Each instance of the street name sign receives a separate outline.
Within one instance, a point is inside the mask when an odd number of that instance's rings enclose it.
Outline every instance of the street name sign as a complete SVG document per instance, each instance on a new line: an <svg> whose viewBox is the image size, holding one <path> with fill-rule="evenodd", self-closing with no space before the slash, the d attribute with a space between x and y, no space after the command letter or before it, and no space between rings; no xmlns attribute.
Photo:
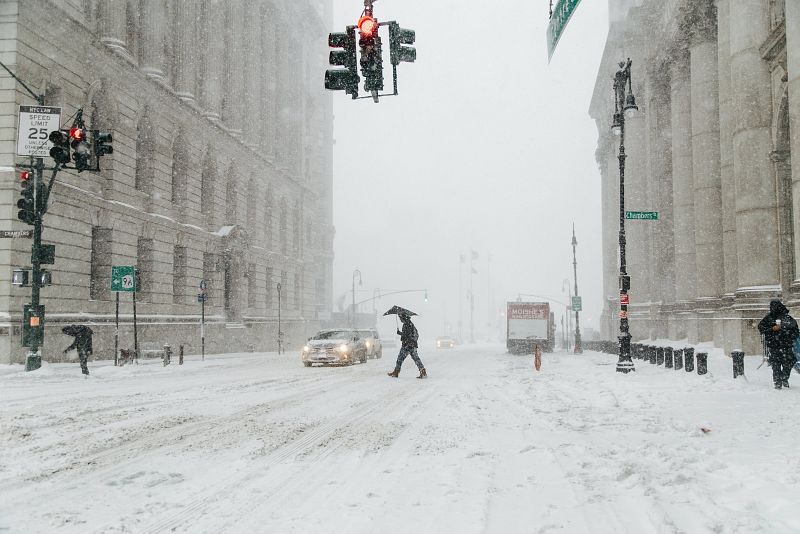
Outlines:
<svg viewBox="0 0 800 534"><path fill-rule="evenodd" d="M551 16L547 31L548 61L551 59L557 45L563 33L565 28L574 12L581 0L559 0L554 9Z"/></svg>
<svg viewBox="0 0 800 534"><path fill-rule="evenodd" d="M135 275L135 266L112 266L111 283L111 291L118 292L136 292Z"/></svg>
<svg viewBox="0 0 800 534"><path fill-rule="evenodd" d="M51 132L60 129L61 108L45 106L19 106L19 113L17 148L16 152L17 156L47 157L52 144L48 138Z"/></svg>
<svg viewBox="0 0 800 534"><path fill-rule="evenodd" d="M631 220L659 220L659 212L630 211L625 211L625 218Z"/></svg>
<svg viewBox="0 0 800 534"><path fill-rule="evenodd" d="M571 305L572 311L581 312L582 310L582 297L578 296L573 296L572 299Z"/></svg>
<svg viewBox="0 0 800 534"><path fill-rule="evenodd" d="M33 230L0 230L0 238L32 238L33 234Z"/></svg>

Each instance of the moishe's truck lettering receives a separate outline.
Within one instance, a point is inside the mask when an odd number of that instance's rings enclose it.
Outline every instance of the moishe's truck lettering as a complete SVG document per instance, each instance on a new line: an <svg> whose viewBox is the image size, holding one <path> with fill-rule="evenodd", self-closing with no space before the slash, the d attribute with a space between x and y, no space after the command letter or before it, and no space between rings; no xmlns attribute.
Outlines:
<svg viewBox="0 0 800 534"><path fill-rule="evenodd" d="M533 354L536 344L545 352L553 351L555 332L553 315L550 311L549 302L507 302L507 350L514 354Z"/></svg>

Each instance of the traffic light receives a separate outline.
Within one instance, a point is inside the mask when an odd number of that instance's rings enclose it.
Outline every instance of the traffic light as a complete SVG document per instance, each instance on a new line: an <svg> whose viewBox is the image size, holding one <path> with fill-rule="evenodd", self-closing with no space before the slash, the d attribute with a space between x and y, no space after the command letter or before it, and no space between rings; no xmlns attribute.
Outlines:
<svg viewBox="0 0 800 534"><path fill-rule="evenodd" d="M22 198L18 199L17 206L19 208L18 215L18 219L27 224L33 225L35 221L35 204L34 185L31 174L27 171L20 172L21 188L21 192Z"/></svg>
<svg viewBox="0 0 800 534"><path fill-rule="evenodd" d="M57 164L66 164L70 162L70 157L69 136L64 130L54 130L49 134L49 139L53 146L50 150L50 154Z"/></svg>
<svg viewBox="0 0 800 534"><path fill-rule="evenodd" d="M404 29L400 27L398 23L393 22L389 24L390 42L390 58L392 65L397 65L401 62L414 62L416 59L416 48L409 46L403 46L414 44L415 40L415 34L414 30Z"/></svg>
<svg viewBox="0 0 800 534"><path fill-rule="evenodd" d="M344 69L339 68L327 70L325 76L325 88L329 90L343 90L355 99L358 95L358 85L360 81L357 68L355 28L349 27L345 33L329 33L329 47L338 48L342 50L331 50L329 62L332 66L344 66Z"/></svg>
<svg viewBox="0 0 800 534"><path fill-rule="evenodd" d="M99 168L99 159L103 156L109 154L113 154L113 148L111 145L113 138L111 132L106 132L94 130L93 133L93 142L92 146L94 154L98 166Z"/></svg>
<svg viewBox="0 0 800 534"><path fill-rule="evenodd" d="M364 15L359 21L358 25L360 34L359 45L361 53L361 57L360 61L362 74L365 79L364 87L366 91L374 93L383 90L383 65L382 58L381 39L378 33L378 23L372 16Z"/></svg>
<svg viewBox="0 0 800 534"><path fill-rule="evenodd" d="M75 168L80 172L89 168L91 155L89 145L86 136L86 130L78 127L72 127L69 131L69 136L71 140L71 145L73 152L72 157L75 162Z"/></svg>

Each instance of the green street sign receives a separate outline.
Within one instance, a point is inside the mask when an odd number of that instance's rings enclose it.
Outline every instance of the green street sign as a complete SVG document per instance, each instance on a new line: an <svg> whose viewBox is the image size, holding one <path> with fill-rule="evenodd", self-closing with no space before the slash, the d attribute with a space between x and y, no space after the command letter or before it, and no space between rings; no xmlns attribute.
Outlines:
<svg viewBox="0 0 800 534"><path fill-rule="evenodd" d="M135 266L112 266L111 281L111 291L118 292L136 292L135 273Z"/></svg>
<svg viewBox="0 0 800 534"><path fill-rule="evenodd" d="M625 218L631 220L659 220L659 212L630 211L625 211Z"/></svg>
<svg viewBox="0 0 800 534"><path fill-rule="evenodd" d="M559 0L554 9L551 16L547 31L548 61L551 59L557 44L567 24L581 0Z"/></svg>
<svg viewBox="0 0 800 534"><path fill-rule="evenodd" d="M582 310L582 297L578 296L572 296L571 307L572 311L581 312Z"/></svg>

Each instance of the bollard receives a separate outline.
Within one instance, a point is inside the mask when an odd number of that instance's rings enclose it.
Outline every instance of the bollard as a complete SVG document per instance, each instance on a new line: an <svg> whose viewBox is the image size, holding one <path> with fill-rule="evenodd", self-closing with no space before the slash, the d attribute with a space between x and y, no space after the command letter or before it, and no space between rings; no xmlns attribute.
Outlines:
<svg viewBox="0 0 800 534"><path fill-rule="evenodd" d="M649 363L655 365L657 360L656 353L656 347L652 346L648 346L648 357Z"/></svg>
<svg viewBox="0 0 800 534"><path fill-rule="evenodd" d="M731 352L731 356L733 363L733 377L734 379L740 376L744 376L744 352L740 350L735 350Z"/></svg>
<svg viewBox="0 0 800 534"><path fill-rule="evenodd" d="M665 368L672 369L673 367L673 349L670 347L664 347L664 360Z"/></svg>
<svg viewBox="0 0 800 534"><path fill-rule="evenodd" d="M681 370L683 367L683 353L682 349L677 349L673 351L674 365L674 370Z"/></svg>
<svg viewBox="0 0 800 534"><path fill-rule="evenodd" d="M663 365L664 363L664 351L663 347L657 347L656 350L656 364L659 365Z"/></svg>
<svg viewBox="0 0 800 534"><path fill-rule="evenodd" d="M163 353L163 366L166 366L170 364L171 353L171 349L170 345L166 344L162 347Z"/></svg>
<svg viewBox="0 0 800 534"><path fill-rule="evenodd" d="M697 375L705 375L707 372L707 360L708 354L704 352L698 352L696 356L697 362Z"/></svg>
<svg viewBox="0 0 800 534"><path fill-rule="evenodd" d="M184 345L179 345L179 365L183 365L184 361Z"/></svg>
<svg viewBox="0 0 800 534"><path fill-rule="evenodd" d="M684 352L684 366L686 372L694 372L694 349L690 347L686 347L683 352Z"/></svg>

